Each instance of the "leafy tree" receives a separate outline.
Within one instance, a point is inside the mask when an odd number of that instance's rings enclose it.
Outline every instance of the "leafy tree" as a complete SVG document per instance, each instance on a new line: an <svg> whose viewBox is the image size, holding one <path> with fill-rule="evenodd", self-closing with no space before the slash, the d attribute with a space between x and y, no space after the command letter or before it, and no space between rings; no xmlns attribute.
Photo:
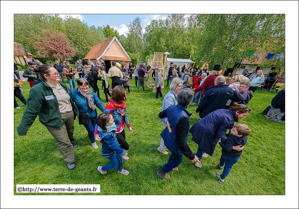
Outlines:
<svg viewBox="0 0 299 209"><path fill-rule="evenodd" d="M38 34L34 32L31 34L33 38L28 38L29 42L33 44L33 48L37 50L37 55L38 55L49 58L49 59L55 57L63 60L65 58L70 58L74 56L77 50L73 45L66 35L58 31L55 31L43 30Z"/></svg>

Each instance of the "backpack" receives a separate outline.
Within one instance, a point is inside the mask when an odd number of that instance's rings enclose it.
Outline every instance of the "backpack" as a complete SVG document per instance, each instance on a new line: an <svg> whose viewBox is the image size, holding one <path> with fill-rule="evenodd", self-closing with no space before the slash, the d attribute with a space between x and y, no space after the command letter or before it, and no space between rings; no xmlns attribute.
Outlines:
<svg viewBox="0 0 299 209"><path fill-rule="evenodd" d="M187 82L187 87L191 87L193 84L193 77L191 76L189 76Z"/></svg>

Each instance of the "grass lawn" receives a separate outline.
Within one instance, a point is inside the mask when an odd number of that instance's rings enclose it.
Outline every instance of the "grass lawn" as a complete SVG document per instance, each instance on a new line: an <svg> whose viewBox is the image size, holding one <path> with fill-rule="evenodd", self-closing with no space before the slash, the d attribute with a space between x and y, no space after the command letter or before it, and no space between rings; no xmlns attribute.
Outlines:
<svg viewBox="0 0 299 209"><path fill-rule="evenodd" d="M189 159L184 156L183 161L177 172L170 172L171 178L168 180L164 180L157 176L156 172L168 161L169 156L162 155L156 150L160 143L160 134L163 130L163 126L158 116L161 109L163 98L154 99L155 94L149 88L144 92L136 93L135 80L131 80L131 92L128 96L127 107L129 121L134 132L130 135L126 127L126 137L130 146L129 153L130 161L124 161L124 168L131 173L127 176L120 175L116 170L111 170L104 176L97 171L97 166L109 164L109 159L101 157L101 143L97 142L100 148L96 150L91 147L87 132L83 125L79 125L77 117L75 121L74 137L78 143L78 147L75 151L76 157L76 169L68 170L59 151L56 141L43 125L39 122L38 117L29 130L26 136L19 136L16 130L21 121L22 116L26 107L17 99L21 109L14 109L14 187L18 184L101 184L101 195L285 195L285 124L268 120L262 115L262 111L268 106L276 93L257 90L248 105L253 111L246 118L239 121L248 125L252 130L239 162L235 165L223 184L219 184L215 173L221 171L217 168L221 154L221 147L217 145L213 156L202 160L203 167L199 170ZM190 121L192 127L198 117L195 113L196 107L191 105L188 109L192 114ZM30 91L29 83L24 81L23 94L27 100ZM194 154L197 150L197 145L192 141L190 133L188 143ZM169 91L169 87L165 87L162 92L163 96ZM99 94L104 97L103 90Z"/></svg>

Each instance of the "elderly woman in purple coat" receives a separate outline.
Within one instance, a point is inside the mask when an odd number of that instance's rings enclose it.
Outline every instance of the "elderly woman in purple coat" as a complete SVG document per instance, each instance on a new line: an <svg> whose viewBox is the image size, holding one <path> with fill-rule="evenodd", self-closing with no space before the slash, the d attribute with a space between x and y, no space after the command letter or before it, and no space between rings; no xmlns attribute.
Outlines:
<svg viewBox="0 0 299 209"><path fill-rule="evenodd" d="M221 138L221 141L225 140L224 136L227 130L232 128L235 121L238 122L238 120L246 117L252 110L243 104L239 104L235 102L230 109L221 109L214 111L210 113L205 117L200 120L190 129L190 133L193 135L192 139L199 147L196 155L199 159L199 162L195 162L195 166L201 168L202 166L201 159L204 152L211 156L212 156L219 138ZM232 148L239 151L245 147L238 145Z"/></svg>

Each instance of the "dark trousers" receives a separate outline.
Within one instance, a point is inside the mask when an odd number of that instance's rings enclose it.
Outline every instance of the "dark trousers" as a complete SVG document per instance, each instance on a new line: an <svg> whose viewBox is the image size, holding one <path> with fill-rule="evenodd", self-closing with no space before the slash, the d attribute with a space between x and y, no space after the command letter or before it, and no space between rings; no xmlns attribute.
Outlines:
<svg viewBox="0 0 299 209"><path fill-rule="evenodd" d="M254 92L258 89L258 85L257 87L254 87L252 86L248 89Z"/></svg>
<svg viewBox="0 0 299 209"><path fill-rule="evenodd" d="M171 155L170 155L168 163L163 166L162 171L166 173L171 171L174 168L178 166L182 163L183 158L183 154L179 155L175 154L176 153L171 153Z"/></svg>
<svg viewBox="0 0 299 209"><path fill-rule="evenodd" d="M19 98L22 102L25 106L26 105L26 101L20 90L17 91L16 89L14 92L14 107L18 107L19 106L16 101L16 98L15 97Z"/></svg>
<svg viewBox="0 0 299 209"><path fill-rule="evenodd" d="M236 158L234 158L230 156L223 154L222 155L220 161L220 166L224 166L223 172L220 177L222 178L220 179L225 179L230 172L234 164L238 162L240 157Z"/></svg>
<svg viewBox="0 0 299 209"><path fill-rule="evenodd" d="M137 78L135 75L135 86L137 87L138 76Z"/></svg>
<svg viewBox="0 0 299 209"><path fill-rule="evenodd" d="M125 86L125 89L128 89L128 93L130 93L130 86Z"/></svg>
<svg viewBox="0 0 299 209"><path fill-rule="evenodd" d="M121 85L120 78L121 77L112 77L112 90L115 86L120 85Z"/></svg>
<svg viewBox="0 0 299 209"><path fill-rule="evenodd" d="M89 140L90 138L91 143L94 143L95 142L95 138L94 134L95 130L95 126L97 117L93 117L95 118L91 118L91 123L87 124L84 124L85 127L88 132Z"/></svg>
<svg viewBox="0 0 299 209"><path fill-rule="evenodd" d="M82 79L82 73L78 73L80 79L81 77Z"/></svg>
<svg viewBox="0 0 299 209"><path fill-rule="evenodd" d="M108 83L108 88L106 88L105 80L104 82L103 80L104 92L106 99L106 103L108 100L108 94L111 98L111 95L109 91L109 85Z"/></svg>
<svg viewBox="0 0 299 209"><path fill-rule="evenodd" d="M116 134L117 136L118 143L119 143L121 148L127 150L129 149L129 146L125 139L125 132L124 130L121 132Z"/></svg>
<svg viewBox="0 0 299 209"><path fill-rule="evenodd" d="M160 86L156 88L156 98L160 97L159 96L159 94L161 98L162 97L161 88L161 86Z"/></svg>
<svg viewBox="0 0 299 209"><path fill-rule="evenodd" d="M99 89L97 85L93 85L90 87L92 87L95 93L97 93L97 95L100 99L100 93Z"/></svg>
<svg viewBox="0 0 299 209"><path fill-rule="evenodd" d="M167 77L167 87L169 84L169 79L171 82L171 78L169 74Z"/></svg>
<svg viewBox="0 0 299 209"><path fill-rule="evenodd" d="M139 87L142 86L142 87L145 92L144 85L144 79L138 79L137 93L138 91L139 93Z"/></svg>

